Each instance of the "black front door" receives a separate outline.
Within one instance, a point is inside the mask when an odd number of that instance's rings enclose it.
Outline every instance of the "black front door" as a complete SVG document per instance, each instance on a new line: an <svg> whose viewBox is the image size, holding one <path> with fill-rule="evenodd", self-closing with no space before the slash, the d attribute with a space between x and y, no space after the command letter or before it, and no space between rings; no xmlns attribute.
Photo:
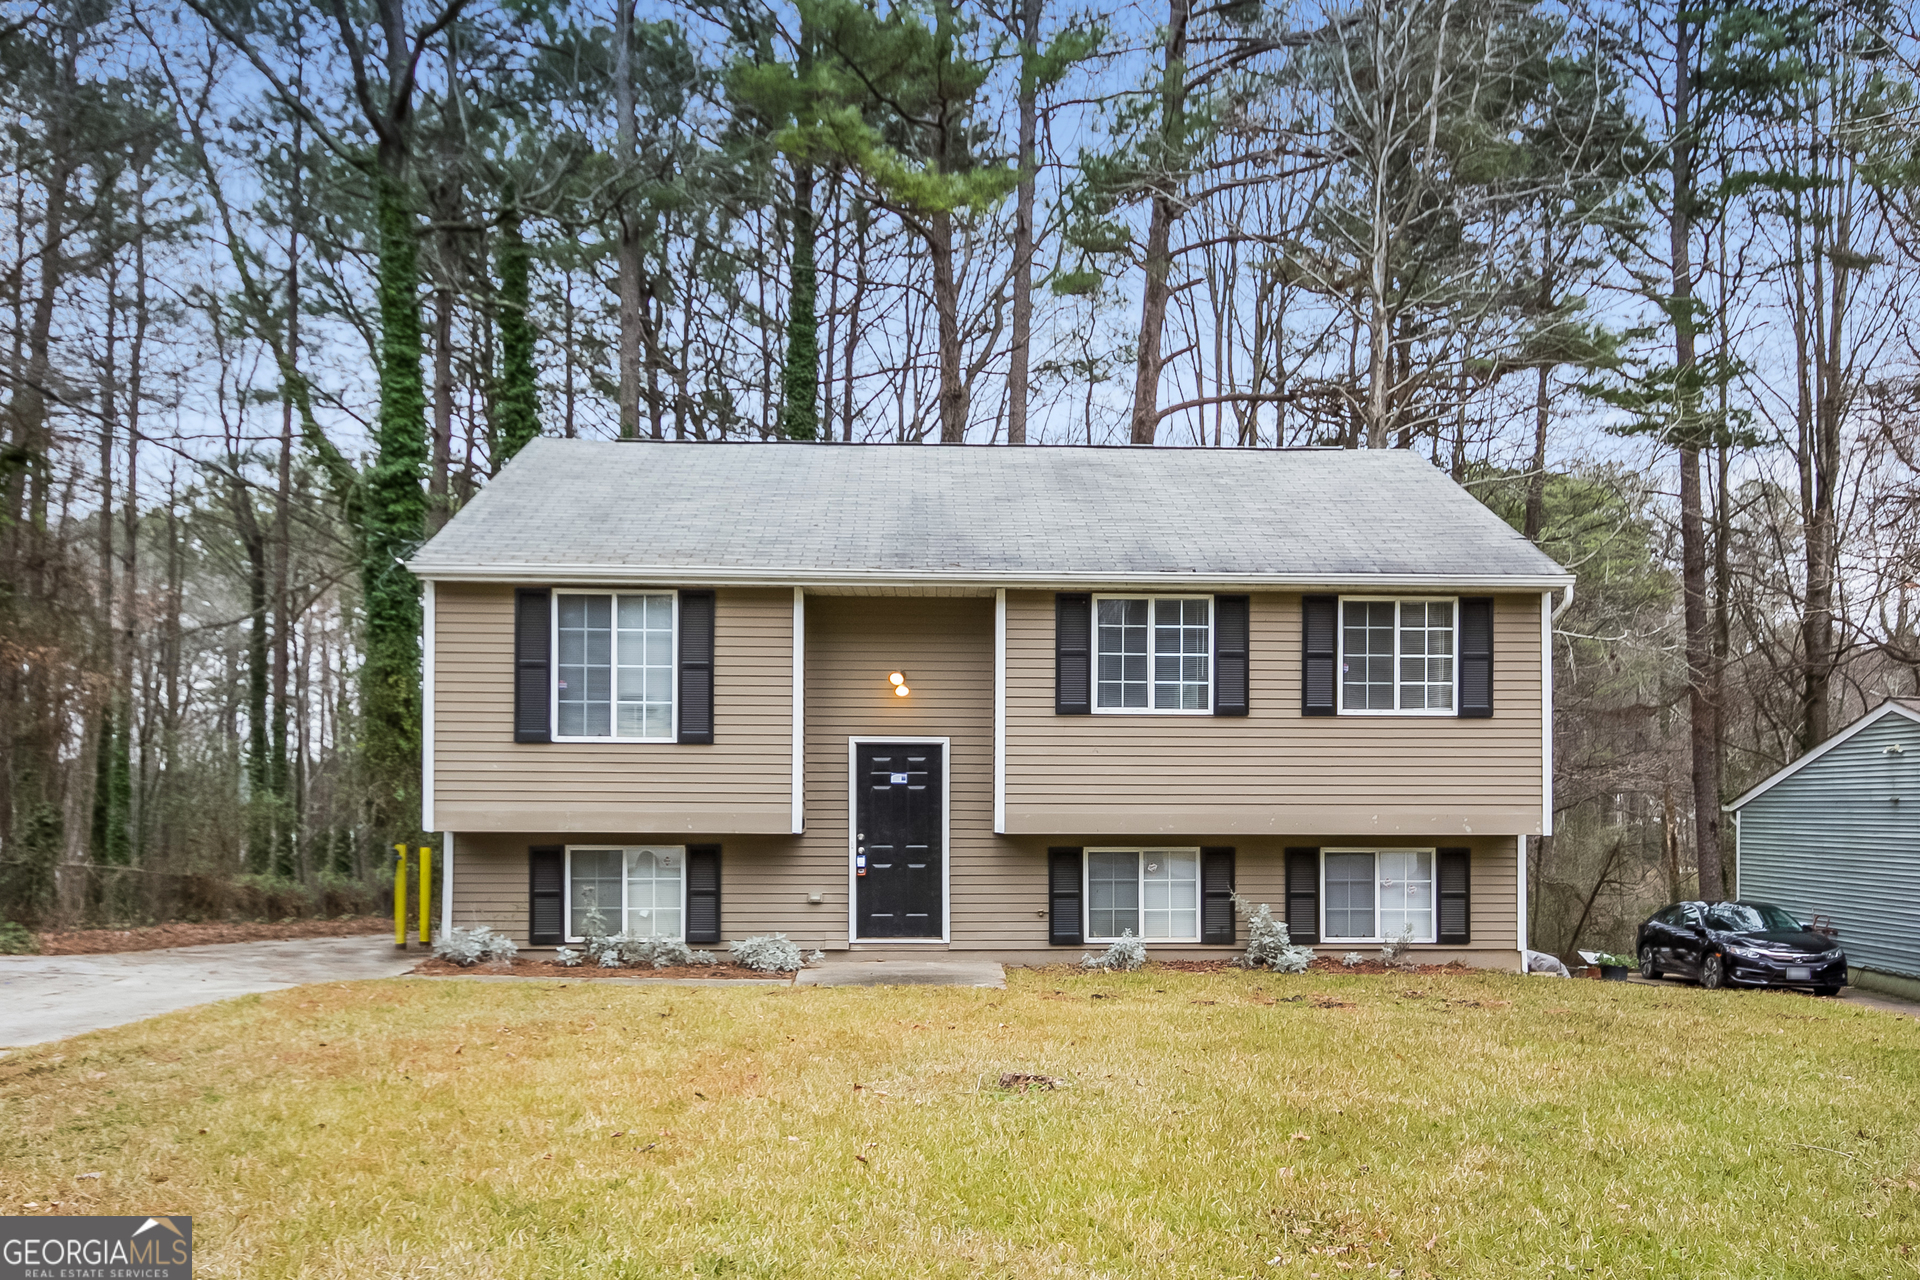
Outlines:
<svg viewBox="0 0 1920 1280"><path fill-rule="evenodd" d="M943 932L942 890L943 844L943 747L938 743L914 744L860 744L856 746L855 866L857 935L861 938L939 938Z"/></svg>

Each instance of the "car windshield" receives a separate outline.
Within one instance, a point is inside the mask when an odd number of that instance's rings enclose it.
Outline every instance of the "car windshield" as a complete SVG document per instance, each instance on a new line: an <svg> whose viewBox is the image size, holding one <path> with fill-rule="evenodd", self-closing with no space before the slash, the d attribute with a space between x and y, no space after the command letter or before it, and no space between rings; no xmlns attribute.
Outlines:
<svg viewBox="0 0 1920 1280"><path fill-rule="evenodd" d="M1803 925L1783 909L1767 904L1739 903L1718 903L1710 909L1708 915L1709 927L1729 932L1749 934L1778 931L1794 932L1802 929Z"/></svg>

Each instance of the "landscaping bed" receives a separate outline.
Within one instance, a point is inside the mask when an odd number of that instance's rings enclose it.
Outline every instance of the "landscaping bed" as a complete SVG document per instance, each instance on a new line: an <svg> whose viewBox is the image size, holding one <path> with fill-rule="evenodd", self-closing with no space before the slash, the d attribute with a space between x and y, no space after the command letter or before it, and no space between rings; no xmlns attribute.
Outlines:
<svg viewBox="0 0 1920 1280"><path fill-rule="evenodd" d="M213 944L273 940L339 937L392 933L394 926L390 916L356 916L331 919L306 918L281 920L181 922L117 929L95 929L41 932L36 935L41 955L80 955L131 952Z"/></svg>
<svg viewBox="0 0 1920 1280"><path fill-rule="evenodd" d="M485 961L469 966L461 966L436 957L429 957L416 966L412 972L424 976L490 975L535 978L591 979L604 978L743 979L790 979L792 975L759 972L742 965L726 962L710 965L671 966L659 968L648 966L609 968L588 964L565 966L549 960L516 956L508 965L495 961Z"/></svg>
<svg viewBox="0 0 1920 1280"><path fill-rule="evenodd" d="M1392 975L1410 976L1440 974L1466 975L1485 971L1458 961L1441 964L1405 964L1390 966L1373 956L1350 967L1335 957L1317 956L1309 964L1309 972L1369 976ZM1203 960L1153 959L1148 962L1144 969L1201 974L1221 974L1239 971L1230 960Z"/></svg>

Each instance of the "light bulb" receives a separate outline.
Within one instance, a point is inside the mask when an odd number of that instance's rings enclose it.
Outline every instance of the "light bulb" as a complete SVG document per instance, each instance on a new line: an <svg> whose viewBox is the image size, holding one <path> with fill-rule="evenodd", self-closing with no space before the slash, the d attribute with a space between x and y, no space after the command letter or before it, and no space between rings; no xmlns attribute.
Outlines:
<svg viewBox="0 0 1920 1280"><path fill-rule="evenodd" d="M894 692L897 696L903 697L908 696L910 691L907 685L902 684L895 687Z"/></svg>
<svg viewBox="0 0 1920 1280"><path fill-rule="evenodd" d="M905 685L906 678L903 672L896 671L889 674L888 678L890 683L897 687Z"/></svg>

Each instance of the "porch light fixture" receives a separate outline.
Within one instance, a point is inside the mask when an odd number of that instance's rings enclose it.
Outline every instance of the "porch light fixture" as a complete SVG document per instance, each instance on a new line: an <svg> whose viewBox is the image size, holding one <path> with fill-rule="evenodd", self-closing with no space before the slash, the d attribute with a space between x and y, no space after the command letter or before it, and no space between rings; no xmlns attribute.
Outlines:
<svg viewBox="0 0 1920 1280"><path fill-rule="evenodd" d="M888 679L896 696L903 697L908 696L910 691L905 673L898 671L889 673Z"/></svg>

